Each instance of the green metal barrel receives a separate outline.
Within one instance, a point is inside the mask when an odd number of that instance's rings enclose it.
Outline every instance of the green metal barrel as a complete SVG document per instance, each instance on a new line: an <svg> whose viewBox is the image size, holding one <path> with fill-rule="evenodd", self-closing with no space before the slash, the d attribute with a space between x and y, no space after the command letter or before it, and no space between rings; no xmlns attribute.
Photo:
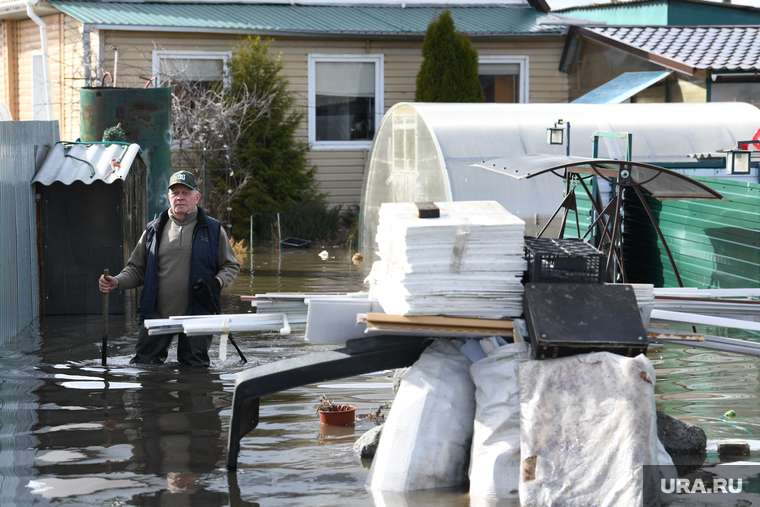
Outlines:
<svg viewBox="0 0 760 507"><path fill-rule="evenodd" d="M169 206L167 186L172 172L171 149L171 93L170 88L131 89L127 88L81 88L80 93L80 138L82 142L101 141L104 130L120 123L128 141L139 144L141 148L141 155L147 166L147 217L151 219Z"/></svg>

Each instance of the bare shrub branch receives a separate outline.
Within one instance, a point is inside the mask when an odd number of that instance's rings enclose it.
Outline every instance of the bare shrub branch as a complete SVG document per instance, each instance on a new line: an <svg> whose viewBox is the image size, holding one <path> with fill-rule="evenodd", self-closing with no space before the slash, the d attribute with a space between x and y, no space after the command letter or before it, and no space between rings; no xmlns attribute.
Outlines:
<svg viewBox="0 0 760 507"><path fill-rule="evenodd" d="M237 148L240 141L251 126L269 114L275 93L265 94L256 89L249 89L244 83L234 89L221 83L208 83L189 80L187 68L175 68L175 72L162 73L162 86L170 87L172 91L171 101L173 152L180 159L173 164L176 170L180 168L191 170L198 176L199 182L206 180L205 206L212 215L226 223L228 200L234 198L249 181L252 175L240 161ZM224 188L220 188L218 171L226 171ZM206 171L204 175L204 153Z"/></svg>

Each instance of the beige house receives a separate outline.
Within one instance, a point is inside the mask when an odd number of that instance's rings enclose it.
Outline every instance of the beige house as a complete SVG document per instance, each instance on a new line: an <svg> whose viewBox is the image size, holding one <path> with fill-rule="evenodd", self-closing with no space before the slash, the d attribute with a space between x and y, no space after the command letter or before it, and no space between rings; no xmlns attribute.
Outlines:
<svg viewBox="0 0 760 507"><path fill-rule="evenodd" d="M298 135L311 145L310 157L318 168L318 182L332 204L359 202L366 158L377 125L385 112L397 102L414 101L415 79L422 60L421 45L427 25L444 9L450 9L458 30L467 33L479 53L481 78L488 102L567 102L569 94L568 76L559 70L567 29L564 19L550 14L544 0L495 0L434 2L423 0L408 4L400 0L352 2L341 0L268 1L246 0L228 3L211 0L192 3L154 2L96 2L63 0L15 1L0 2L0 29L2 36L0 94L15 120L58 120L62 139L73 140L79 137L79 88L89 86L144 87L152 77L151 86L161 86L162 73L180 68L200 81L223 80L224 65L242 34L257 34L272 40L271 53L280 55L292 90L307 113Z"/></svg>

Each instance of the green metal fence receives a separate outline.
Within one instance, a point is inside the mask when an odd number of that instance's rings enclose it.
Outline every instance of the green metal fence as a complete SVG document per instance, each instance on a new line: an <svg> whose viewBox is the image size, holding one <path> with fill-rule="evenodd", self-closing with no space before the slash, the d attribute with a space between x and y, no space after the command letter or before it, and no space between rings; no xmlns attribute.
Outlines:
<svg viewBox="0 0 760 507"><path fill-rule="evenodd" d="M578 229L580 229L580 237L584 236L592 221L591 208L592 210L591 202L582 186L578 185L576 189L577 224L576 221L576 212L569 209L563 238L579 238ZM591 179L586 179L586 184L591 190ZM590 242L591 240L588 235L584 240ZM559 221L559 216L555 220Z"/></svg>
<svg viewBox="0 0 760 507"><path fill-rule="evenodd" d="M720 192L731 201L659 201L649 198L648 202L672 252L684 285L701 288L738 288L757 287L760 282L760 184L732 181L723 179L695 177L700 181ZM633 283L650 283L663 287L676 287L677 283L663 248L643 208L634 194L625 195L624 258L629 281Z"/></svg>

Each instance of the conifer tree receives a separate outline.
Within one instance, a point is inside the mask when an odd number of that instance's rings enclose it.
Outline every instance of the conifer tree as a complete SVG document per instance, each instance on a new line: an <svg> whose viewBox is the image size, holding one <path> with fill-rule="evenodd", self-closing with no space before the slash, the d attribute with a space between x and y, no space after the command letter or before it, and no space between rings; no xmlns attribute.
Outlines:
<svg viewBox="0 0 760 507"><path fill-rule="evenodd" d="M270 42L257 37L250 37L241 41L233 54L231 65L233 89L248 88L272 98L267 113L257 120L246 132L236 147L241 163L252 175L243 189L237 194L232 212L234 233L238 237L247 237L249 218L252 214L258 230L264 225L258 222L269 212L306 201L321 201L323 197L316 188L316 168L307 158L308 146L306 142L297 139L295 134L305 113L295 106L296 96L289 88L289 82L282 72L283 64L279 57L269 55Z"/></svg>
<svg viewBox="0 0 760 507"><path fill-rule="evenodd" d="M415 96L415 101L422 102L484 102L483 90L478 78L478 56L469 39L463 34L457 34L450 11L445 11L428 26L422 47L423 62L417 76Z"/></svg>

